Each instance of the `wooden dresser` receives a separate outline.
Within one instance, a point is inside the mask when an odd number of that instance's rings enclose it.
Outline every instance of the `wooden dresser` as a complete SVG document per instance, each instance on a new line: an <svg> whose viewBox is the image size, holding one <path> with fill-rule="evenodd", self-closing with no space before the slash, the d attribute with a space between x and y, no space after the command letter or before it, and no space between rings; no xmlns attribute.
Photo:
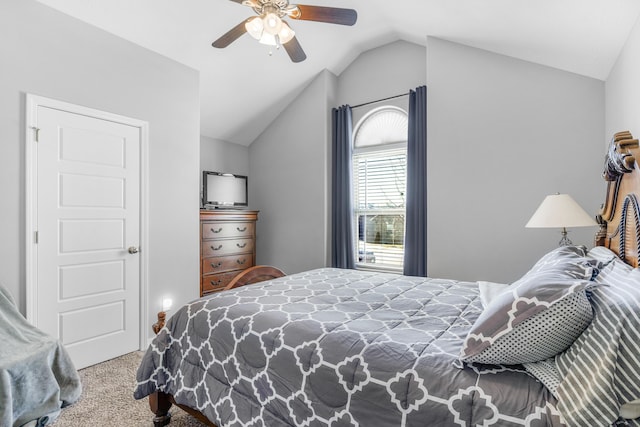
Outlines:
<svg viewBox="0 0 640 427"><path fill-rule="evenodd" d="M200 287L200 296L221 290L241 271L255 265L255 232L258 211L240 210L200 210L200 237L201 259L200 270L201 274Z"/></svg>

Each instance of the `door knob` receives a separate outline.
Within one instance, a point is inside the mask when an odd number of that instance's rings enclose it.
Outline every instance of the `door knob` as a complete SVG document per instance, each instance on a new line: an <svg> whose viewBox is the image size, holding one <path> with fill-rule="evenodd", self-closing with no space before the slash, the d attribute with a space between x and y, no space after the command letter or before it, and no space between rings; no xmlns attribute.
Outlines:
<svg viewBox="0 0 640 427"><path fill-rule="evenodd" d="M138 247L132 246L131 245L128 249L128 252L131 254L135 254L139 252L139 251Z"/></svg>

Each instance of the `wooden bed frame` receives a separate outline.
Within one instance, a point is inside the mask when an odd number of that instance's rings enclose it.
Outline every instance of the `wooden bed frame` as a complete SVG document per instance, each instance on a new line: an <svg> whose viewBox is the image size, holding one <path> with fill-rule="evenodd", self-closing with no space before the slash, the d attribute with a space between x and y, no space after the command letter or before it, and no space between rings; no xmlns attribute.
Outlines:
<svg viewBox="0 0 640 427"><path fill-rule="evenodd" d="M626 262L634 267L638 267L640 246L640 170L636 159L640 159L640 151L638 139L634 139L630 132L626 131L614 134L606 158L603 176L607 183L606 197L599 214L596 218L600 226L595 238L595 245L608 247ZM171 418L169 411L172 405L176 405L210 427L217 427L197 410L176 403L172 395L156 392L149 396L150 409L155 415L153 422L155 427L167 426ZM262 281L284 276L285 274L277 268L269 266L255 266L244 271L230 282L226 290ZM158 321L153 327L156 334L164 326L165 312L159 312Z"/></svg>
<svg viewBox="0 0 640 427"><path fill-rule="evenodd" d="M638 263L640 243L640 170L637 159L640 159L640 152L638 139L634 139L630 131L625 131L614 134L605 161L603 177L607 182L606 198L600 213L596 218L601 227L595 238L595 245L607 247L617 254L623 260L634 267L638 267Z"/></svg>

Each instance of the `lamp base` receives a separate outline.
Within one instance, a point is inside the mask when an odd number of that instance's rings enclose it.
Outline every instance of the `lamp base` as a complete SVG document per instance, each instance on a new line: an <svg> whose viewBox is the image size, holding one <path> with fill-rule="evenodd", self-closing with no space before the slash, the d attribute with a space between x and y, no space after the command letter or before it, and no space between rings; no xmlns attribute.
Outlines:
<svg viewBox="0 0 640 427"><path fill-rule="evenodd" d="M562 236L561 240L559 242L559 246L572 246L573 244L573 242L567 237L568 231L563 227L562 233L561 231Z"/></svg>

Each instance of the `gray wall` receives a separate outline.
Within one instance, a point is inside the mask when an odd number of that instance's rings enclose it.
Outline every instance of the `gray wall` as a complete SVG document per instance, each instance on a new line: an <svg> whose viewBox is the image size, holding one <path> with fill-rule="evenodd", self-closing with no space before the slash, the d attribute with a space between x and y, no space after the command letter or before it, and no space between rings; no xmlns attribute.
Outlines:
<svg viewBox="0 0 640 427"><path fill-rule="evenodd" d="M200 140L200 171L204 170L245 175L249 175L249 147L207 137L201 135Z"/></svg>
<svg viewBox="0 0 640 427"><path fill-rule="evenodd" d="M426 48L405 42L397 42L363 53L337 78L316 79L290 107L250 147L250 197L255 208L261 210L258 231L258 262L282 266L290 273L327 264L329 195L326 189L330 184L330 133L325 140L321 136L330 126L329 109L344 104L354 105L406 92L426 82L428 87L429 276L473 280L513 281L525 272L540 256L556 246L560 238L559 230L525 229L525 224L546 195L558 192L570 193L589 213L597 214L604 192L600 172L604 151L604 82L430 37ZM591 245L596 228L570 230L573 243ZM370 109L384 104L375 104L354 110L355 122ZM308 242L325 248L325 256ZM325 100L327 104L326 111L320 110Z"/></svg>
<svg viewBox="0 0 640 427"><path fill-rule="evenodd" d="M606 145L614 133L625 130L631 131L635 138L640 138L640 19L632 31L619 57L606 82Z"/></svg>
<svg viewBox="0 0 640 427"><path fill-rule="evenodd" d="M193 70L51 9L33 0L3 0L0 4L0 118L0 198L2 205L0 212L0 282L14 294L23 313L25 309L25 275L24 124L25 93L31 93L139 119L149 122L149 247L145 249L149 258L149 322L155 318L155 312L161 310L162 295L171 295L177 305L198 296L199 255L198 235L199 105L199 74Z"/></svg>
<svg viewBox="0 0 640 427"><path fill-rule="evenodd" d="M426 52L424 47L404 41L397 41L363 53L346 68L338 77L337 105L348 104L353 106L408 92L412 89L425 84L426 66Z"/></svg>
<svg viewBox="0 0 640 427"><path fill-rule="evenodd" d="M346 104L356 106L374 101L404 94L408 94L409 90L425 84L426 74L426 49L422 46L403 41L397 41L363 53L341 73L338 79L338 90L337 94L339 105ZM384 106L391 105L399 107L408 112L408 95L398 98L374 103L353 109L353 127L371 110Z"/></svg>
<svg viewBox="0 0 640 427"><path fill-rule="evenodd" d="M327 145L330 139L327 126L329 111L327 103L327 93L334 85L331 80L335 78L328 70L318 75L272 124L251 145L249 151L251 177L249 181L249 197L251 207L260 211L257 227L257 263L277 266L289 274L301 271L325 266L326 259L327 213L327 190L328 174Z"/></svg>
<svg viewBox="0 0 640 427"><path fill-rule="evenodd" d="M200 140L200 185L202 185L202 171L212 171L226 173L230 173L249 176L249 147L207 137L201 135Z"/></svg>
<svg viewBox="0 0 640 427"><path fill-rule="evenodd" d="M250 166L249 195L251 207L260 210L258 225L257 256L259 263L275 265L290 273L328 265L330 257L329 233L331 170L331 108L347 103L353 105L407 92L425 82L426 58L424 47L405 42L397 42L363 53L338 77L326 71L322 72L249 148ZM354 121L369 109L385 104L377 104L354 111Z"/></svg>
<svg viewBox="0 0 640 427"><path fill-rule="evenodd" d="M568 193L588 212L595 215L604 198L605 189L600 173L604 155L602 141L604 137L604 82L429 37L427 45L428 123L428 247L428 272L430 276L472 280L511 281L519 277L543 254L556 246L560 238L559 230L525 229L525 224L546 195L557 192ZM592 245L595 227L570 230L569 237L577 244Z"/></svg>

